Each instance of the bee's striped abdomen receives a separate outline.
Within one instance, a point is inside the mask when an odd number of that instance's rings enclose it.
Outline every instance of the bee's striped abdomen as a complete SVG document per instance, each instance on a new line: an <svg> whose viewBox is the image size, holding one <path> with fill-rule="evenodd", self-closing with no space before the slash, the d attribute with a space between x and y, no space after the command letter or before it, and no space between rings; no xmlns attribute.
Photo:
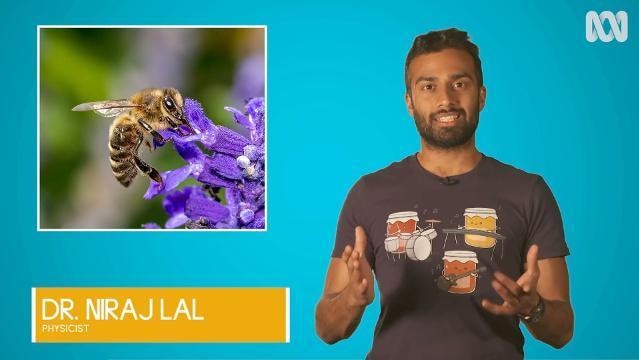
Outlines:
<svg viewBox="0 0 639 360"><path fill-rule="evenodd" d="M139 137L137 129L131 125L120 125L116 123L110 128L109 144L110 160L112 171L115 177L123 186L128 187L136 176L138 171L134 161L134 156L137 139Z"/></svg>

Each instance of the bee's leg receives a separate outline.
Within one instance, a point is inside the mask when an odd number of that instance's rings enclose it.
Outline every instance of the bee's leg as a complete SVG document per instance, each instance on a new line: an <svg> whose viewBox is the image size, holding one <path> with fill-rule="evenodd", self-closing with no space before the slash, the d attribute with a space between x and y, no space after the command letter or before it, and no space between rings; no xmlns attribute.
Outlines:
<svg viewBox="0 0 639 360"><path fill-rule="evenodd" d="M152 135L154 139L154 143L161 145L165 144L168 141L162 135L155 130L147 123L142 119L139 119L138 122L142 127Z"/></svg>
<svg viewBox="0 0 639 360"><path fill-rule="evenodd" d="M137 142L133 157L135 164L139 171L143 172L145 174L154 181L160 185L160 189L164 187L163 180L161 176L157 170L139 158L138 151L137 151L143 140L141 136Z"/></svg>
<svg viewBox="0 0 639 360"><path fill-rule="evenodd" d="M173 121L170 117L166 116L165 119L173 129L178 129L179 127L179 125Z"/></svg>
<svg viewBox="0 0 639 360"><path fill-rule="evenodd" d="M162 177L156 169L146 163L142 160L136 155L134 158L135 164L138 169L139 170L147 175L154 181L158 183L159 183L161 189L164 186Z"/></svg>

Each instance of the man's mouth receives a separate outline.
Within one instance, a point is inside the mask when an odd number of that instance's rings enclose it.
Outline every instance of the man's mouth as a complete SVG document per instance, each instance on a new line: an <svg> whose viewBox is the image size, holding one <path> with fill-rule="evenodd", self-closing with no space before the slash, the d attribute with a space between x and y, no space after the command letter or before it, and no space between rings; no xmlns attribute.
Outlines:
<svg viewBox="0 0 639 360"><path fill-rule="evenodd" d="M459 119L461 117L461 113L460 112L452 111L454 112L449 112L437 114L435 117L435 121L436 121L443 124L452 123Z"/></svg>

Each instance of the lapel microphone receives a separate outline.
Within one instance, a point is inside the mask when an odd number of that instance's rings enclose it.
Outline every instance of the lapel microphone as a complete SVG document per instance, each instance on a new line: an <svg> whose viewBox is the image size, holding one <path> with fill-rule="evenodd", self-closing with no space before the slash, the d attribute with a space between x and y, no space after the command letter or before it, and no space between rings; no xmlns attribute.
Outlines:
<svg viewBox="0 0 639 360"><path fill-rule="evenodd" d="M443 185L454 185L460 182L458 181L460 180L450 177L446 176L448 177L443 177L439 179L439 183Z"/></svg>

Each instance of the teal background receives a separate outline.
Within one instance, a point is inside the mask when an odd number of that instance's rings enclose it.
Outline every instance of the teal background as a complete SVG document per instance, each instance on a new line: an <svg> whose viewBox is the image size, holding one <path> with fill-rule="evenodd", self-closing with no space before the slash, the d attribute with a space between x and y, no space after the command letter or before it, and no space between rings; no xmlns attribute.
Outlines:
<svg viewBox="0 0 639 360"><path fill-rule="evenodd" d="M393 1L388 3L323 1L318 3L250 1L236 2L195 1L113 2L68 1L64 3L16 1L0 4L2 43L4 125L1 216L4 233L0 239L2 358L92 359L177 358L363 358L369 349L379 304L377 300L367 311L360 327L351 338L333 346L324 345L314 334L314 306L320 294L332 246L337 216L347 191L357 178L418 150L419 140L403 103L403 61L414 36L425 31L455 26L468 31L480 49L488 95L478 131L478 147L485 153L530 172L542 174L551 187L562 210L571 255L567 258L571 276L571 295L576 316L574 340L558 351L527 336L525 348L527 358L639 358L635 330L639 318L637 260L639 244L635 237L638 192L636 134L639 129L637 103L639 49L635 19L639 11L637 1L527 2L464 2ZM268 24L268 231L264 233L131 233L36 233L36 24ZM30 344L30 288L34 286L286 286L291 288L291 344ZM625 10L629 16L629 40L624 43L587 43L584 35L586 11Z"/></svg>

